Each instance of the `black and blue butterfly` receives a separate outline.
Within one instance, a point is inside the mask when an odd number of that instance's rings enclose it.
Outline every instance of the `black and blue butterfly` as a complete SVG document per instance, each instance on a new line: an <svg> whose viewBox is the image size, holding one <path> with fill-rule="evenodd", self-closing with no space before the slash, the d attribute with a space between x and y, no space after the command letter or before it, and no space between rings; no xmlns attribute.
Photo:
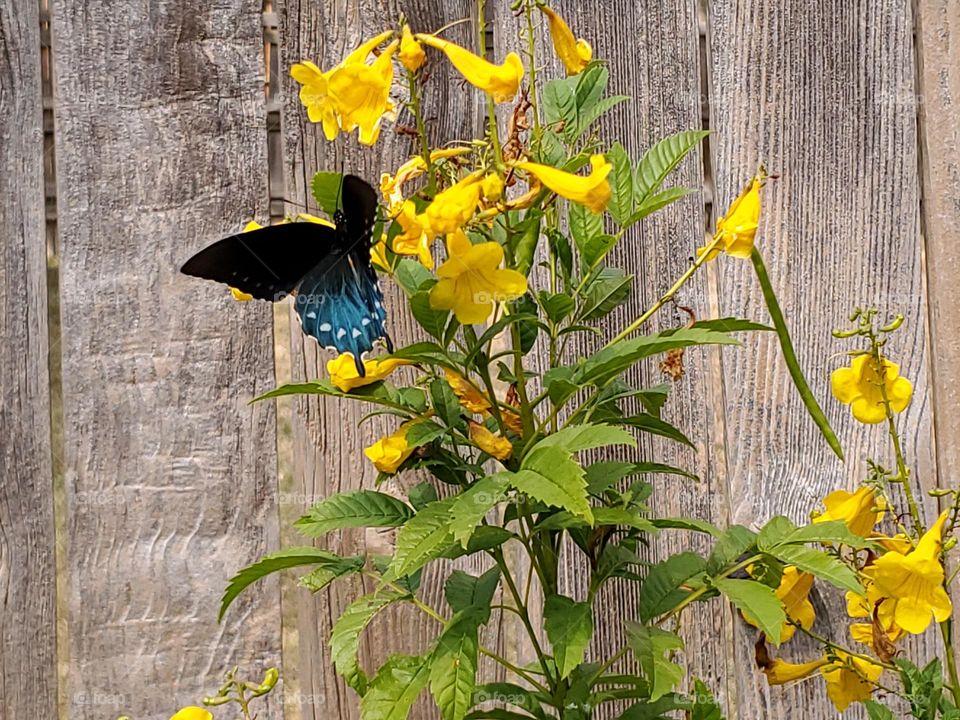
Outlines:
<svg viewBox="0 0 960 720"><path fill-rule="evenodd" d="M358 374L364 376L363 356L382 341L390 353L394 348L385 327L386 316L382 294L370 257L377 207L377 195L371 186L359 177L346 174L341 183L339 206L333 217L335 228L308 221L283 223L229 236L208 246L189 259L180 270L185 274L224 283L258 299L279 301L289 294L294 296L294 304L304 333L315 338L321 346L341 353L352 352Z"/></svg>

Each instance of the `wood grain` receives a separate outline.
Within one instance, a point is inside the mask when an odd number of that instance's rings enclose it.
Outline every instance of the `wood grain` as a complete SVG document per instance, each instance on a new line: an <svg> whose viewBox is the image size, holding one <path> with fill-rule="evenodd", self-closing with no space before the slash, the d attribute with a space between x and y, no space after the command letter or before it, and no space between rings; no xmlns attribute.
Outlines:
<svg viewBox="0 0 960 720"><path fill-rule="evenodd" d="M847 454L843 465L832 454L807 415L789 379L775 337L752 337L741 351L723 356L726 424L733 520L750 524L783 513L801 522L830 490L852 487L866 475L865 458L893 465L883 426L860 426L829 393L829 374L845 361L842 353L856 346L832 339L830 329L845 326L852 307L877 305L886 313L903 312L907 321L885 349L915 386L914 402L898 420L919 494L935 484L924 285L919 217L919 196L913 44L909 3L900 1L807 3L800 0L761 4L739 0L712 0L711 5L711 124L715 132L718 209L725 208L763 160L778 177L764 189L764 212L758 242L791 330L799 359ZM834 718L837 712L824 700L819 680L769 690L759 673L751 671L753 634L740 629L736 649L740 668L739 717ZM750 263L722 256L718 261L722 312L767 319ZM817 600L820 630L842 632L847 622L840 593L824 588ZM917 649L923 659L934 645L921 645Z"/></svg>
<svg viewBox="0 0 960 720"><path fill-rule="evenodd" d="M279 596L276 582L264 582L246 593L218 626L215 609L228 577L277 545L275 415L272 404L247 405L249 399L273 386L271 308L265 303L235 304L226 289L184 277L177 269L194 251L266 210L267 180L261 5L231 0L201 5L185 1L127 3L119 14L113 2L58 0L52 4L60 224L66 484L68 517L69 684L66 711L73 720L129 716L158 720L216 690L226 669L235 664L254 679L279 660ZM278 695L260 708L261 717L280 717Z"/></svg>
<svg viewBox="0 0 960 720"><path fill-rule="evenodd" d="M314 171L340 169L363 176L376 186L382 171L392 171L416 149L410 138L395 134L387 123L376 147L359 146L355 136L327 143L319 126L310 124L297 98L297 85L288 77L291 64L309 58L325 69L334 65L361 42L396 23L402 10L415 32L430 32L450 22L471 16L472 3L467 0L440 3L432 0L409 2L340 0L324 3L287 0L281 8L281 74L286 82L282 92L288 199L314 207L309 188ZM380 417L355 429L367 409L355 403L299 397L294 412L294 477L298 490L294 499L304 508L333 493L362 487L372 488L376 473L361 450L394 426ZM358 717L358 698L333 671L327 645L331 626L346 606L364 591L359 581L342 581L316 596L298 589L300 665L295 699L305 720ZM473 138L482 97L455 77L442 59L432 53L424 102L431 141L435 147L454 139ZM371 672L393 652L419 652L437 635L439 626L408 605L383 612L366 631L360 663ZM292 381L326 376L325 364L329 356L311 339L303 337L295 318L292 322ZM392 538L385 533L344 533L327 541L329 549L344 553L391 553ZM421 336L412 318L406 314L399 290L384 282L390 331L399 346ZM439 566L425 573L420 596L434 607L445 608L441 586L447 574ZM444 36L461 44L472 44L469 22L450 29ZM416 718L434 718L436 710L424 701L413 710ZM411 477L401 480L408 489L420 479ZM406 113L400 113L398 124L412 124ZM301 205L290 205L287 212L301 211ZM396 91L395 102L406 95ZM395 86L403 85L398 72Z"/></svg>
<svg viewBox="0 0 960 720"><path fill-rule="evenodd" d="M55 566L49 384L47 364L48 342L43 162L44 158L38 4L30 0L5 0L0 3L0 224L5 230L0 249L0 423L0 661L0 718L57 717Z"/></svg>
<svg viewBox="0 0 960 720"><path fill-rule="evenodd" d="M614 110L601 126L602 149L619 140L636 162L650 146L665 135L701 127L701 87L696 3L685 0L666 2L609 2L598 13L596 7L571 0L550 3L566 20L575 34L591 43L596 58L606 61L610 72L610 94L623 94L632 98ZM702 477L701 483L660 476L656 478L653 502L658 516L694 516L722 524L726 522L727 506L721 431L713 421L711 399L720 402L712 376L715 359L710 352L691 351L686 354L686 376L674 385L663 418L675 423L692 438L697 448L691 452L667 441L642 438L642 458L684 466ZM691 255L704 239L703 195L698 193L645 220L627 233L609 261L636 276L632 298L602 323L611 336L650 306L688 266ZM721 604L694 608L683 625L690 671L713 687L722 704L728 701L725 683L734 675L725 641L730 632L730 616ZM614 583L600 597L592 654L598 658L607 658L623 647L623 621L636 618L636 586ZM649 557L653 561L684 549L706 550L700 538L668 530L657 539ZM700 149L693 151L667 183L697 188L704 184ZM689 284L678 297L679 305L690 306L700 319L710 314L706 284L702 275ZM587 572L576 552L569 552L563 571L567 594L578 597L583 593ZM544 78L564 76L539 16L537 38ZM516 44L515 36L525 21L500 14L498 57ZM684 324L688 316L669 307L642 330L650 333ZM645 388L667 380L654 364L628 377L627 381ZM598 343L587 338L570 347L567 363L596 350ZM597 718L612 717L616 711L613 706L597 710Z"/></svg>

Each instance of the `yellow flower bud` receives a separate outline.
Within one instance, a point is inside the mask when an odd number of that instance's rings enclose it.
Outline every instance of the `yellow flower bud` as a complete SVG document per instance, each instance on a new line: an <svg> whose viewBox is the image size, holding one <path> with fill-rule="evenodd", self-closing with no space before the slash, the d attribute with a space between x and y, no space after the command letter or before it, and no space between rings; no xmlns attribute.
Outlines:
<svg viewBox="0 0 960 720"><path fill-rule="evenodd" d="M413 36L410 29L409 25L404 24L399 48L398 58L407 70L415 72L423 65L426 59L426 55L421 46Z"/></svg>

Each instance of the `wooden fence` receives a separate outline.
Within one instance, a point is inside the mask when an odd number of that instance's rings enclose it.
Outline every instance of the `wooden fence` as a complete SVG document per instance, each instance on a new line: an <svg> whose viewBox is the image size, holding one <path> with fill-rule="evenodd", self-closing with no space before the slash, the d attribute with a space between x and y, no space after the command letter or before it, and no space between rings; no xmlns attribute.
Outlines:
<svg viewBox="0 0 960 720"><path fill-rule="evenodd" d="M304 57L327 67L404 11L416 29L431 30L474 13L472 0L286 0L282 2L152 0L0 0L0 637L0 718L161 719L217 687L223 670L236 663L254 675L283 661L286 701L273 697L260 718L356 718L355 699L330 670L325 641L332 619L357 589L348 584L320 595L266 581L247 593L219 626L214 611L226 580L237 568L280 545L282 531L304 506L333 491L368 485L374 478L360 451L381 429L374 423L351 433L360 411L332 400L303 398L284 406L246 403L281 378L315 378L324 359L294 326L279 345L290 318L261 303L242 304L176 271L191 252L249 218L283 214L282 197L307 204L310 172L341 165L374 179L411 153L410 139L387 131L377 149L360 151L353 140L327 144L300 108L287 68ZM608 125L635 156L663 134L705 126L714 131L707 145L678 171L679 182L703 189L631 231L618 259L640 277L637 294L614 318L619 325L650 303L686 266L716 207L724 207L761 159L781 177L766 190L761 243L810 379L847 451L847 465L838 463L819 438L790 385L774 339L754 338L740 351L692 353L668 414L698 442L694 453L654 443L651 448L702 475L699 485L663 479L657 487L657 511L751 524L782 512L799 520L830 490L854 484L883 437L853 424L844 408L828 400L828 378L839 349L828 333L858 304L877 304L907 316L893 350L917 392L902 421L923 488L955 484L960 470L960 9L959 0L678 0L554 0L560 11L609 63L615 91L632 96ZM835 718L815 683L770 690L752 669L753 635L720 601L695 613L686 625L687 661L718 693L732 718ZM743 262L720 262L684 290L681 300L703 316L732 314L763 319L761 295ZM481 99L437 63L429 86L430 130L436 141L472 137L480 125ZM375 626L362 651L367 658L414 647L435 629L408 610L396 609ZM618 646L617 621L633 612L635 598L620 590L604 595L598 644ZM502 2L488 2L496 57L515 41L515 21ZM827 624L843 614L834 600L814 599ZM394 302L391 314L400 341L414 333ZM381 542L378 537L347 535L337 548ZM451 29L452 40L469 43L470 23ZM422 592L437 597L441 578L430 574ZM513 652L509 631L490 641ZM580 570L571 564L565 578L575 586Z"/></svg>

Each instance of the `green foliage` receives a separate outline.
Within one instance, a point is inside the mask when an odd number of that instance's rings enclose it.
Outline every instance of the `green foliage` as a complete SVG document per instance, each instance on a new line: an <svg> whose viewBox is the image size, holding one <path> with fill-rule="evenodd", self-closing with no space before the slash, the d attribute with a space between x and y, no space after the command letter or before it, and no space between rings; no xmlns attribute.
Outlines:
<svg viewBox="0 0 960 720"><path fill-rule="evenodd" d="M574 668L583 662L585 652L593 633L593 620L591 604L586 602L576 602L569 598L561 595L551 595L546 600L544 608L544 626L547 636L553 647L555 661L562 678L568 677Z"/></svg>
<svg viewBox="0 0 960 720"><path fill-rule="evenodd" d="M362 698L360 705L360 720L406 720L413 705L417 698L427 685L430 675L427 658L416 656L394 655L379 669Z"/></svg>
<svg viewBox="0 0 960 720"><path fill-rule="evenodd" d="M767 637L776 644L780 643L781 630L786 618L783 606L771 588L754 580L723 578L713 580L713 585L732 602L737 609L754 620Z"/></svg>
<svg viewBox="0 0 960 720"><path fill-rule="evenodd" d="M673 651L682 649L684 644L681 638L674 633L654 626L631 623L627 625L628 642L641 668L643 675L650 687L650 701L657 701L675 688L683 678L683 667L671 660Z"/></svg>
<svg viewBox="0 0 960 720"><path fill-rule="evenodd" d="M363 631L376 615L387 606L404 598L407 594L389 591L382 591L360 597L348 606L333 625L329 643L333 663L336 670L352 688L362 695L366 693L368 680L360 666L358 657L360 638Z"/></svg>
<svg viewBox="0 0 960 720"><path fill-rule="evenodd" d="M308 537L319 537L331 531L346 528L379 527L399 527L414 515L413 510L401 500L376 491L356 491L336 494L313 506L307 514L293 524L300 533Z"/></svg>

